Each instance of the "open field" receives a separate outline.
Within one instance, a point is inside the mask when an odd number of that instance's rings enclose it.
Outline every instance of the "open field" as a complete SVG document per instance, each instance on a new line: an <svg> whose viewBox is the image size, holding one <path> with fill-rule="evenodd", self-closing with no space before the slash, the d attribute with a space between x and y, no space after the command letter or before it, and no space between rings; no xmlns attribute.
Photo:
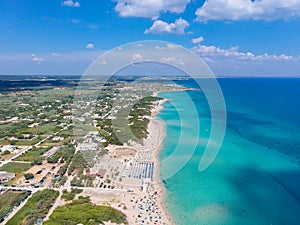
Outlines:
<svg viewBox="0 0 300 225"><path fill-rule="evenodd" d="M51 148L34 148L30 150L16 158L15 161L19 161L34 162L34 160L38 157L42 155L50 149Z"/></svg>
<svg viewBox="0 0 300 225"><path fill-rule="evenodd" d="M19 176L24 172L28 170L32 165L29 163L9 162L11 163L8 163L1 167L0 168L1 171L5 171L13 173L15 173L17 178Z"/></svg>

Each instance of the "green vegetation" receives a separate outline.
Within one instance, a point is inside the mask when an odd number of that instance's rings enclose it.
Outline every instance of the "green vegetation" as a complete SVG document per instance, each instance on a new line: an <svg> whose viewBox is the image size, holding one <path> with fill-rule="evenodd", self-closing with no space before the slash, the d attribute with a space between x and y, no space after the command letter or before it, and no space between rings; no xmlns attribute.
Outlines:
<svg viewBox="0 0 300 225"><path fill-rule="evenodd" d="M74 177L71 181L71 186L82 187L84 186L82 180L77 177Z"/></svg>
<svg viewBox="0 0 300 225"><path fill-rule="evenodd" d="M56 131L56 123L47 123L30 129L31 132L36 135L39 134L37 135L51 134L51 133Z"/></svg>
<svg viewBox="0 0 300 225"><path fill-rule="evenodd" d="M12 140L11 143L13 145L25 146L29 146L37 144L41 139L42 141L42 137L40 135L40 137L32 139L33 140L24 140L26 139L18 140Z"/></svg>
<svg viewBox="0 0 300 225"><path fill-rule="evenodd" d="M28 170L31 166L31 164L27 163L20 163L14 162L10 162L6 164L0 168L1 171L5 171L13 173L17 174L15 175L17 176L21 175L23 172Z"/></svg>
<svg viewBox="0 0 300 225"><path fill-rule="evenodd" d="M32 195L32 196L21 210L17 212L17 214L11 219L7 222L7 225L32 225L39 219L40 219L44 218L47 214L52 205L55 201L59 194L59 192L54 190L46 189L47 190L40 191Z"/></svg>
<svg viewBox="0 0 300 225"><path fill-rule="evenodd" d="M57 181L60 186L64 185L67 180L67 176L60 176L58 180Z"/></svg>
<svg viewBox="0 0 300 225"><path fill-rule="evenodd" d="M73 202L64 206L59 207L55 209L53 213L48 220L43 223L43 225L74 225L81 224L90 225L105 224L102 222L110 221L114 223L121 224L121 223L128 224L126 219L126 215L120 211L113 208L109 206L99 206L95 205L90 202L89 198L81 198L77 200L73 200Z"/></svg>
<svg viewBox="0 0 300 225"><path fill-rule="evenodd" d="M67 201L75 200L74 199L76 194L78 194L82 193L83 190L81 189L76 189L78 188L74 189L72 187L71 192L66 191L68 190L63 190L63 194L61 198Z"/></svg>
<svg viewBox="0 0 300 225"><path fill-rule="evenodd" d="M28 173L24 174L25 179L28 180L35 178L33 177L35 176L31 173Z"/></svg>
<svg viewBox="0 0 300 225"><path fill-rule="evenodd" d="M10 152L9 150L5 150L3 153L3 155L7 155L11 153Z"/></svg>
<svg viewBox="0 0 300 225"><path fill-rule="evenodd" d="M3 220L5 216L5 215L9 213L15 206L19 206L21 202L27 198L30 194L29 192L14 191L8 190L10 191L6 191L4 194L0 195L0 224Z"/></svg>
<svg viewBox="0 0 300 225"><path fill-rule="evenodd" d="M139 102L134 105L130 113L131 118L129 119L129 123L132 124L130 128L134 136L139 139L146 138L148 134L147 130L149 122L148 118L144 118L142 117L146 115L149 116L151 115L151 107L153 106L153 102L161 100L163 98L149 96L148 97L142 98Z"/></svg>
<svg viewBox="0 0 300 225"><path fill-rule="evenodd" d="M0 138L8 137L12 137L14 136L21 130L27 129L28 127L29 122L27 121L21 121L17 123L11 123L7 122L7 123L0 124L0 130L1 130L0 134ZM0 107L3 108L7 107L6 108L7 110L12 109L13 111L14 104L13 103L9 103L9 105ZM8 115L17 115L17 113L13 113L15 114L5 114ZM0 113L1 115L1 110L0 108ZM5 109L2 109L3 110Z"/></svg>
<svg viewBox="0 0 300 225"><path fill-rule="evenodd" d="M82 174L85 168L87 168L88 165L84 157L83 157L81 152L77 152L74 156L71 164L68 171L68 175L71 175L74 170L77 169L78 169L79 172L77 173Z"/></svg>
<svg viewBox="0 0 300 225"><path fill-rule="evenodd" d="M63 163L63 162L70 163L72 159L75 152L75 150L74 146L66 146L62 147L52 156L47 159L48 162L51 163L55 163L59 162L59 161Z"/></svg>
<svg viewBox="0 0 300 225"><path fill-rule="evenodd" d="M37 158L41 156L51 148L52 147L44 148L39 148L33 147L32 149L21 155L14 160L17 161L23 161L30 162L34 163L34 162Z"/></svg>

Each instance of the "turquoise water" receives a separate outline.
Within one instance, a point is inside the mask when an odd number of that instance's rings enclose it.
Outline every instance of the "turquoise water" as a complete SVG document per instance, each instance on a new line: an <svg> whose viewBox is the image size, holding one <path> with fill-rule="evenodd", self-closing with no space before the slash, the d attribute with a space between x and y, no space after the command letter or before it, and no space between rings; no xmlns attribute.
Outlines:
<svg viewBox="0 0 300 225"><path fill-rule="evenodd" d="M198 171L199 162L204 151L210 128L210 114L206 100L201 91L193 91L169 93L160 93L161 97L171 99L164 106L158 117L166 123L166 136L164 140L164 144L159 156L161 163L161 173L166 191L165 198L166 207L177 224L188 225L271 225L300 225L300 119L298 115L300 108L300 89L300 79L220 79L220 84L226 101L228 118L225 139L217 157L211 166L203 172ZM196 87L192 81L183 81L179 84L189 87ZM164 160L171 156L172 164L164 166ZM197 120L200 124L200 131L198 125ZM192 110L193 106L197 110Z"/></svg>

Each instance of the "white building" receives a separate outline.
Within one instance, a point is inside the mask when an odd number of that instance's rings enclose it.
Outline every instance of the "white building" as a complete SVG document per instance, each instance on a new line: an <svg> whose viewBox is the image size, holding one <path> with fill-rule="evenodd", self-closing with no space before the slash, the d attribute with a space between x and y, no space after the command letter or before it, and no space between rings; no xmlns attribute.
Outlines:
<svg viewBox="0 0 300 225"><path fill-rule="evenodd" d="M15 178L15 173L11 173L4 171L0 171L0 182L6 182L14 178Z"/></svg>
<svg viewBox="0 0 300 225"><path fill-rule="evenodd" d="M93 151L98 150L98 144L96 143L82 143L78 144L78 145L76 149L78 151L82 151L93 150L95 150Z"/></svg>
<svg viewBox="0 0 300 225"><path fill-rule="evenodd" d="M18 149L10 145L5 145L4 147L3 145L0 149L0 152L9 151L11 153L17 153L20 151Z"/></svg>

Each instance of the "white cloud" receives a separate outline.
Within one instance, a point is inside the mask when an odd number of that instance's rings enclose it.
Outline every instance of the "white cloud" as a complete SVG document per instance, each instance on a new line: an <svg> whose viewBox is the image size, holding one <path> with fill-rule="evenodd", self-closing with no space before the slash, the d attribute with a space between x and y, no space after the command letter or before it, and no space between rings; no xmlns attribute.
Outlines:
<svg viewBox="0 0 300 225"><path fill-rule="evenodd" d="M196 11L197 21L220 20L266 20L268 21L280 19L288 19L300 16L300 0L254 0L256 1L248 0L208 0Z"/></svg>
<svg viewBox="0 0 300 225"><path fill-rule="evenodd" d="M134 53L132 57L133 60L138 61L142 60L143 59L142 55L138 53Z"/></svg>
<svg viewBox="0 0 300 225"><path fill-rule="evenodd" d="M204 41L204 39L201 35L200 37L192 39L192 43L194 44L198 44Z"/></svg>
<svg viewBox="0 0 300 225"><path fill-rule="evenodd" d="M225 76L282 76L299 77L300 65L300 55L291 56L287 54L254 54L253 52L241 51L237 47L229 48L221 48L216 46L198 45L191 49L205 61L216 75ZM45 74L49 75L66 74L82 74L91 63L91 61L106 53L106 51L93 50L89 51L84 50L77 52L61 52L59 57L53 57L50 52L42 54L36 54L20 53L16 54L0 53L0 69L1 74ZM170 50L169 54L161 55L161 59L168 63L167 61L173 61L173 63L183 63L181 59L181 54L176 54ZM151 50L157 49L160 51L169 51L167 45L154 48ZM122 51L127 51L125 48L116 55L121 55ZM107 61L103 61L100 64L112 63ZM132 57L134 53L140 53L137 51L132 52Z"/></svg>
<svg viewBox="0 0 300 225"><path fill-rule="evenodd" d="M228 49L224 49L219 47L213 46L201 45L199 45L191 49L193 50L193 51L204 57L214 59L232 59L240 61L285 61L296 60L296 58L292 56L284 55L286 54L276 55L271 55L266 53L259 55L255 55L254 53L250 52L240 52L237 47L232 47Z"/></svg>
<svg viewBox="0 0 300 225"><path fill-rule="evenodd" d="M166 57L165 56L161 58L162 61L169 62L169 63L173 62L177 62L176 58L174 56Z"/></svg>
<svg viewBox="0 0 300 225"><path fill-rule="evenodd" d="M56 57L60 56L60 54L58 53L53 53L55 52L51 53L51 56Z"/></svg>
<svg viewBox="0 0 300 225"><path fill-rule="evenodd" d="M66 0L61 3L63 6L74 7L80 7L80 3L76 1L70 0Z"/></svg>
<svg viewBox="0 0 300 225"><path fill-rule="evenodd" d="M86 46L87 49L94 49L95 47L93 43L88 43Z"/></svg>
<svg viewBox="0 0 300 225"><path fill-rule="evenodd" d="M181 48L181 46L174 44L169 44L169 43L166 45L168 49L173 50L179 50L177 49Z"/></svg>
<svg viewBox="0 0 300 225"><path fill-rule="evenodd" d="M120 16L125 17L139 17L154 18L158 18L160 13L162 12L181 13L185 11L186 5L191 1L189 0L114 0L118 2L117 3L115 10L118 12Z"/></svg>
<svg viewBox="0 0 300 225"><path fill-rule="evenodd" d="M233 47L226 49L211 45L212 46L202 45L198 45L191 49L194 52L207 63L216 75L225 76L260 76L264 77L277 76L299 76L298 72L300 68L300 56L293 56L285 54L277 54L279 55L265 53L263 54L256 54L252 52L247 52L239 51L238 47Z"/></svg>
<svg viewBox="0 0 300 225"><path fill-rule="evenodd" d="M145 30L144 34L150 33L159 34L166 33L181 34L185 34L185 30L189 25L189 23L185 20L181 18L179 18L173 23L168 23L161 20L156 20L150 28Z"/></svg>
<svg viewBox="0 0 300 225"><path fill-rule="evenodd" d="M177 64L175 63L182 65L184 65L184 63L181 59L177 59L177 58L173 56L170 56L168 57L165 56L161 58L161 60L167 63L174 64L174 63Z"/></svg>
<svg viewBox="0 0 300 225"><path fill-rule="evenodd" d="M32 54L32 61L38 63L39 64L44 61L44 58L36 56L35 54Z"/></svg>

